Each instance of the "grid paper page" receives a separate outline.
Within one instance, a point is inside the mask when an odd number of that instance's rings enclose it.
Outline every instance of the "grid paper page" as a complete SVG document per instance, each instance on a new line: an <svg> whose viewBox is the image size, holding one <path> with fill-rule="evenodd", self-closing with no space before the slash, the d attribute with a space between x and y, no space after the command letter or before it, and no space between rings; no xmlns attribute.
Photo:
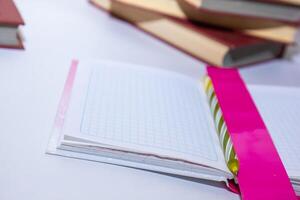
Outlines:
<svg viewBox="0 0 300 200"><path fill-rule="evenodd" d="M285 88L274 88L270 87L259 90L251 90L251 93L266 125L270 133L274 143L278 151L288 173L292 170L300 171L300 90L288 90Z"/></svg>
<svg viewBox="0 0 300 200"><path fill-rule="evenodd" d="M213 129L207 120L207 116L202 105L206 103L201 96L199 84L197 81L175 73L143 69L115 67L107 67L103 66L94 68L91 76L84 109L81 125L81 134L92 136L107 141L116 141L125 144L134 144L143 147L150 147L203 158L213 161L218 159L212 139Z"/></svg>

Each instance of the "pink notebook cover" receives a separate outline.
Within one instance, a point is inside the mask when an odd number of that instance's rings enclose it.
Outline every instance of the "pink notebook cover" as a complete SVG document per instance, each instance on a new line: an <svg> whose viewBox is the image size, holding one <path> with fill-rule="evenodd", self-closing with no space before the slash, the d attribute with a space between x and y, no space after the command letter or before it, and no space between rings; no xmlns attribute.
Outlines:
<svg viewBox="0 0 300 200"><path fill-rule="evenodd" d="M208 67L207 72L211 79L228 129L238 158L240 167L237 177L241 194L243 200L297 200L296 196L282 162L265 125L244 83L236 69L222 69L214 67Z"/></svg>
<svg viewBox="0 0 300 200"><path fill-rule="evenodd" d="M54 124L55 128L61 129L64 123L64 117L66 112L68 108L69 103L72 91L73 85L75 78L77 70L78 64L79 63L77 60L73 60L71 64L71 65L68 76L65 83L62 96L60 100L57 113Z"/></svg>

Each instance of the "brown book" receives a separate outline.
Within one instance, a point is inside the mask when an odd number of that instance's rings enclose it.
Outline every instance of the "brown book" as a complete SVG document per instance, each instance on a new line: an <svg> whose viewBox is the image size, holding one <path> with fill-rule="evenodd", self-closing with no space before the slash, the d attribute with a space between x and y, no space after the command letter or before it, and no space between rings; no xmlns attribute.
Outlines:
<svg viewBox="0 0 300 200"><path fill-rule="evenodd" d="M199 13L197 9L189 4L184 3L179 4L181 0L175 1L177 0L156 0L152 1L146 0L121 0L122 2L147 10L178 19L186 21L190 18L195 21L199 21L203 23L211 24L217 26L236 30L244 34L288 44L295 43L300 40L298 27L292 25L288 25L280 22L275 22L255 21L251 20L250 22L246 20L226 15L225 17L221 17L212 13L208 13L204 12ZM106 1L106 6L108 6L108 0L105 1L101 0L92 0L98 4L104 4Z"/></svg>
<svg viewBox="0 0 300 200"><path fill-rule="evenodd" d="M0 0L0 47L7 48L23 48L21 38L19 34L18 29L20 25L24 25L24 22L20 14L13 1L11 0Z"/></svg>
<svg viewBox="0 0 300 200"><path fill-rule="evenodd" d="M173 46L191 55L212 65L228 67L239 66L259 62L266 60L271 59L280 55L283 49L284 45L279 43L264 40L240 34L229 30L210 28L210 27L194 25L194 24L188 21L177 20L173 18L169 18L161 15L155 12L150 12L127 4L121 1L115 0L111 1L111 5L107 4L107 0L91 0L92 3L102 8L111 12L115 15L122 19L124 19L140 29Z"/></svg>

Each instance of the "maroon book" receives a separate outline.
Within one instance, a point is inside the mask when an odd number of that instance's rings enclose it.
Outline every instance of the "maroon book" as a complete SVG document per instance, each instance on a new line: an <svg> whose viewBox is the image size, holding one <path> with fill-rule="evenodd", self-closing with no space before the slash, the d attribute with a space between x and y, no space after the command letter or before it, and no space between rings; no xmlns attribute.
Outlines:
<svg viewBox="0 0 300 200"><path fill-rule="evenodd" d="M0 47L3 48L12 48L23 49L22 39L21 38L19 34L18 28L20 25L24 25L24 21L21 15L16 6L12 0L0 0L0 36L1 34L0 41Z"/></svg>
<svg viewBox="0 0 300 200"><path fill-rule="evenodd" d="M12 0L0 0L0 25L9 25L13 26L24 25L24 22L17 8Z"/></svg>

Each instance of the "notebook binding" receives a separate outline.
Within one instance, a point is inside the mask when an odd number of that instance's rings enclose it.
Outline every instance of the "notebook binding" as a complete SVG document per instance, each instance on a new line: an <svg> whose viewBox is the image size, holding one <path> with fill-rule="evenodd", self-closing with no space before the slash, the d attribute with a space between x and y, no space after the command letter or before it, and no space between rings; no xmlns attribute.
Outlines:
<svg viewBox="0 0 300 200"><path fill-rule="evenodd" d="M223 151L226 163L230 171L236 176L238 172L239 166L238 159L234 149L233 146L226 124L223 117L222 112L217 99L216 93L215 93L211 79L209 77L205 77L205 90L210 108L213 118L217 134L220 141L220 144Z"/></svg>

